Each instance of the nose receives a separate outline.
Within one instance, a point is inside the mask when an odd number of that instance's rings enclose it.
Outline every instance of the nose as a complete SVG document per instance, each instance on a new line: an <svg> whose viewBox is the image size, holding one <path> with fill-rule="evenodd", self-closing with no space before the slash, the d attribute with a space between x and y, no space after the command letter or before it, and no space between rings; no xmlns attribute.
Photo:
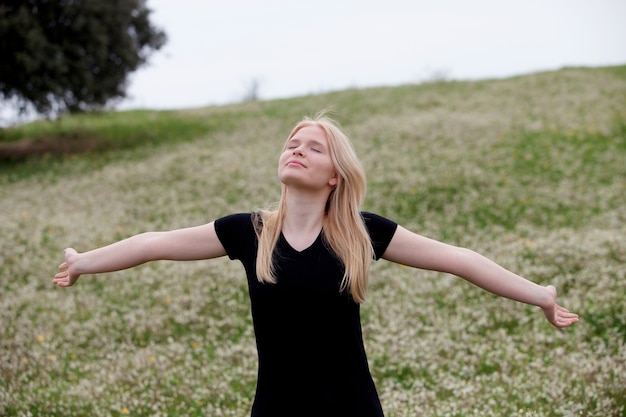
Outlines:
<svg viewBox="0 0 626 417"><path fill-rule="evenodd" d="M302 151L300 147L293 149L293 155L303 156L303 155Z"/></svg>

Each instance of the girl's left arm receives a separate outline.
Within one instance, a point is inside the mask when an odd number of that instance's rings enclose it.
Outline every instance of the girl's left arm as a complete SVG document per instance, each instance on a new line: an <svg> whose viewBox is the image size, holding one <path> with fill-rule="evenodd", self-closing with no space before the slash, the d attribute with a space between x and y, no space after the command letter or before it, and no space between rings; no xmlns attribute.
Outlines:
<svg viewBox="0 0 626 417"><path fill-rule="evenodd" d="M450 245L413 233L399 226L383 256L386 260L412 267L454 274L494 294L524 303L540 307L551 324L559 328L566 327L579 321L577 315L560 306L556 302L556 289L552 286L541 286L511 272L483 256L471 250Z"/></svg>

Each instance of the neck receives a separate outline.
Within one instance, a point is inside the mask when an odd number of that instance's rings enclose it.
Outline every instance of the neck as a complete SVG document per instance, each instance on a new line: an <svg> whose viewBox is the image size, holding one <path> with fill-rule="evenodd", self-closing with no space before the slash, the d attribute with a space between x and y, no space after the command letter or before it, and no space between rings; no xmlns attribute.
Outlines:
<svg viewBox="0 0 626 417"><path fill-rule="evenodd" d="M304 233L311 232L318 232L322 227L326 203L328 195L304 193L293 190L285 190L286 206L286 212L283 221L283 231Z"/></svg>

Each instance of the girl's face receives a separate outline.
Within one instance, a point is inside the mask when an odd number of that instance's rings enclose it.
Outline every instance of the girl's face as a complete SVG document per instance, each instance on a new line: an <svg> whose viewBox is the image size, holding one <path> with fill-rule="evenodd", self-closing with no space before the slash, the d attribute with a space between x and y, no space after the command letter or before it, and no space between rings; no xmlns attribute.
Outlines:
<svg viewBox="0 0 626 417"><path fill-rule="evenodd" d="M337 177L331 157L327 139L324 131L320 126L310 125L300 129L291 137L279 159L278 175L281 182L287 186L316 190L329 190L337 184Z"/></svg>

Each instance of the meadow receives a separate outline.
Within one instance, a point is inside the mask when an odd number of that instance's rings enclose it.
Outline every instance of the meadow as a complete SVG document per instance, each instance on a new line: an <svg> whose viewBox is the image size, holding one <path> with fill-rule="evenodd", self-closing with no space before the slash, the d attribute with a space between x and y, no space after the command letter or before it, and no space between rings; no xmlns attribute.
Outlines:
<svg viewBox="0 0 626 417"><path fill-rule="evenodd" d="M280 196L276 174L278 154L292 126L303 117L327 108L352 139L368 175L368 196L363 209L382 214L423 235L475 250L537 283L557 286L560 303L581 316L579 324L559 331L548 324L539 309L496 297L453 276L408 268L381 261L373 263L367 302L362 307L363 331L372 371L387 417L591 416L625 417L626 405L626 66L601 68L571 68L498 80L436 82L395 87L348 90L296 98L176 111L134 111L72 116L0 130L0 146L25 140L71 144L34 155L3 156L0 163L0 416L247 416L254 393L257 361L244 272L239 264L225 259L197 262L157 262L111 274L82 277L74 287L65 290L50 284L66 246L85 251L141 232L199 225L227 214L271 206Z"/></svg>

